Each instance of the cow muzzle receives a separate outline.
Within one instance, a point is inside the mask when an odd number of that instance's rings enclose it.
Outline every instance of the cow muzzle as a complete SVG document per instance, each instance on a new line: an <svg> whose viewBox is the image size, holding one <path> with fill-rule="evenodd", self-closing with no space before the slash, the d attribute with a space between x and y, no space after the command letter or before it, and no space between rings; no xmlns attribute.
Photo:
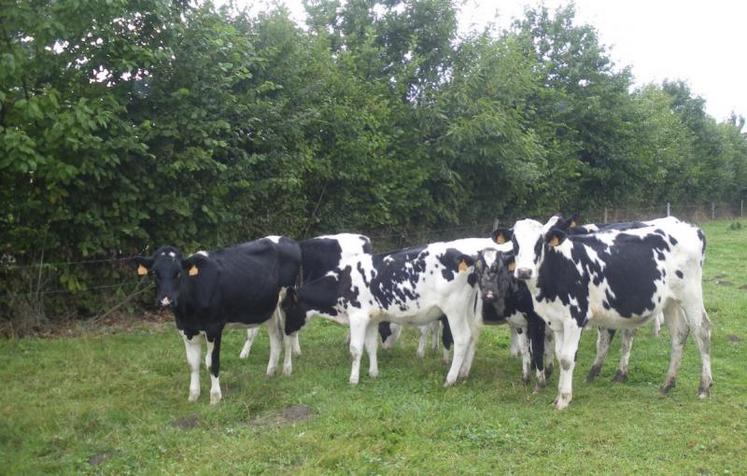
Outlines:
<svg viewBox="0 0 747 476"><path fill-rule="evenodd" d="M516 271L516 278L522 280L528 280L532 278L533 274L533 273L532 269L526 268L517 268Z"/></svg>
<svg viewBox="0 0 747 476"><path fill-rule="evenodd" d="M494 292L490 291L487 291L482 294L482 299L486 302L492 303L496 301L496 296Z"/></svg>

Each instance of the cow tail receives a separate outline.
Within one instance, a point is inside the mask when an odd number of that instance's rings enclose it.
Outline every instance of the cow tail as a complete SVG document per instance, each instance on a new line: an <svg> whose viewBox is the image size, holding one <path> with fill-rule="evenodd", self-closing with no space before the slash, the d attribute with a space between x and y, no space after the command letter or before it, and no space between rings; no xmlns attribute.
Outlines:
<svg viewBox="0 0 747 476"><path fill-rule="evenodd" d="M541 371L544 370L545 334L547 331L545 322L534 312L527 313L528 329L528 337L530 346L531 362L532 369Z"/></svg>

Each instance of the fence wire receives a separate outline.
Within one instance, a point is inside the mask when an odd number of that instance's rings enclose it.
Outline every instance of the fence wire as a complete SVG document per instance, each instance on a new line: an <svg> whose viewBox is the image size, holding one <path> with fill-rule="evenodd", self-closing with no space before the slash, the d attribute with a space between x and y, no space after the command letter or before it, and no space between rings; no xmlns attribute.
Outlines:
<svg viewBox="0 0 747 476"><path fill-rule="evenodd" d="M647 220L671 215L683 220L695 223L700 223L715 219L740 218L744 216L744 201L736 204L712 203L708 205L684 205L670 204L633 208L600 207L580 212L582 223L611 223L638 220ZM487 237L497 222L509 227L519 217L507 215L488 222L422 230L368 234L377 253L390 252L407 247L423 245L436 241L447 241L468 237ZM59 272L59 268L68 268L91 265L115 265L125 263L135 256L124 256L109 258L96 258L79 260L33 263L16 263L11 256L0 256L0 274L6 274L5 278L14 273L26 270L38 270L52 275ZM30 298L48 295L69 295L132 286L144 280L130 280L120 282L90 286L79 289L38 289L34 291L17 293L4 289L0 289L0 298L9 296ZM534 217L541 221L548 217Z"/></svg>

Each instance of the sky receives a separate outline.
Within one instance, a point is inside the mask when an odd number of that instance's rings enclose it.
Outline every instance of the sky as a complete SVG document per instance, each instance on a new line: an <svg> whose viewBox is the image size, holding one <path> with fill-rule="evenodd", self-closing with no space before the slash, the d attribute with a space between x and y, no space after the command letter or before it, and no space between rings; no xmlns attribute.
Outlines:
<svg viewBox="0 0 747 476"><path fill-rule="evenodd" d="M601 42L608 47L612 59L620 67L631 65L636 86L654 82L659 83L665 79L686 81L693 93L706 99L706 111L719 121L726 119L732 111L747 117L747 28L747 2L740 0L575 0L577 23L591 24L597 29ZM542 4L553 10L559 6L567 4L568 0L462 0L463 4L459 15L460 31L465 32L473 28L481 29L491 22L500 27L508 26L513 18L520 17L526 5L535 6ZM278 0L286 5L297 22L302 23L305 16L301 0ZM235 0L237 4L250 6L253 12L266 7L267 1Z"/></svg>

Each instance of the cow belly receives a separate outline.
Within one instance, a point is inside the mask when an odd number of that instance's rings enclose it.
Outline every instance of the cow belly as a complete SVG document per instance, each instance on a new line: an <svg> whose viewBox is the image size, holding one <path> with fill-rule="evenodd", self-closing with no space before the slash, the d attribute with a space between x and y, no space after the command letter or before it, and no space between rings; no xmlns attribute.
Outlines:
<svg viewBox="0 0 747 476"><path fill-rule="evenodd" d="M413 305L405 308L395 307L387 310L383 309L377 310L372 310L369 314L370 318L375 321L385 320L399 324L424 325L429 323L439 318L443 313L439 307L435 306L431 306L425 309Z"/></svg>

